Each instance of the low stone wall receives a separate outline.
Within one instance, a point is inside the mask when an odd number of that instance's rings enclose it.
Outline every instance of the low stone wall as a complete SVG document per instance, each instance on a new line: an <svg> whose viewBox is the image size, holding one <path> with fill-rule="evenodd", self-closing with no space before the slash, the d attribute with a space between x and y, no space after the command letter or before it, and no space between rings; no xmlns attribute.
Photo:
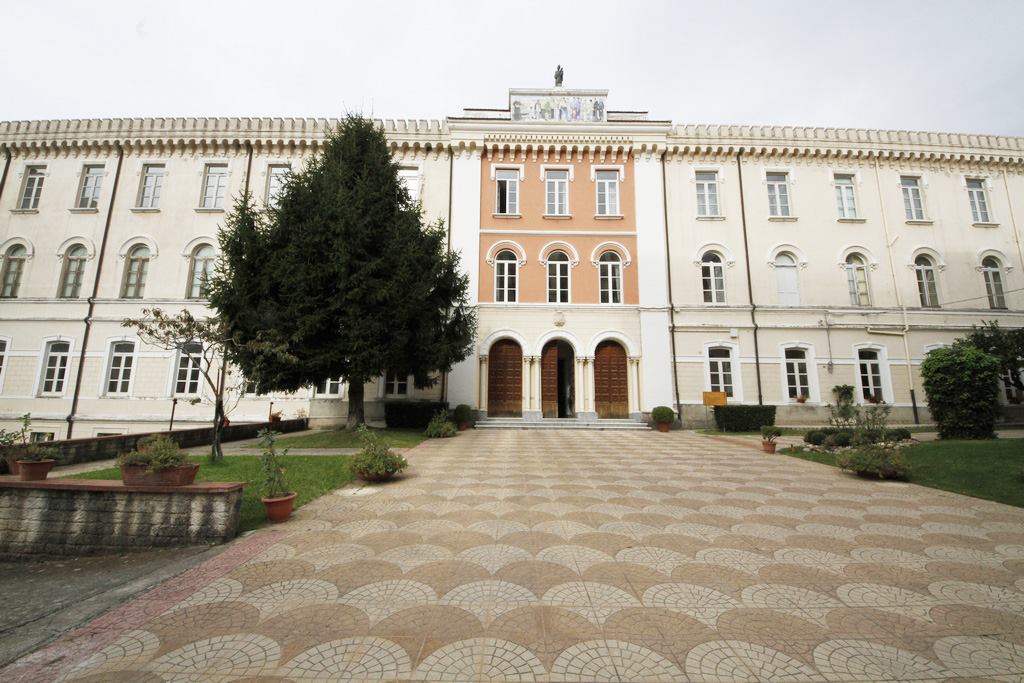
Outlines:
<svg viewBox="0 0 1024 683"><path fill-rule="evenodd" d="M115 480L50 480L38 482L21 482L12 477L0 477L0 558L12 559L29 555L80 555L109 553L160 546L174 546L225 542L235 537L238 530L243 483L204 482L180 487L126 486Z"/></svg>

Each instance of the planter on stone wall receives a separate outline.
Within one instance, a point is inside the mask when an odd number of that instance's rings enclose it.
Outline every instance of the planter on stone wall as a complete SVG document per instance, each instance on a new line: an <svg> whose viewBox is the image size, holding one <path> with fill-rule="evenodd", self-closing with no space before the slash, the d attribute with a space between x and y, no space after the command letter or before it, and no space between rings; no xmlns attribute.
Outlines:
<svg viewBox="0 0 1024 683"><path fill-rule="evenodd" d="M41 460L17 460L18 471L21 481L38 481L45 480L49 472L57 462L53 459L45 459Z"/></svg>
<svg viewBox="0 0 1024 683"><path fill-rule="evenodd" d="M273 523L283 522L289 518L292 512L294 501L296 497L297 493L291 493L285 496L274 498L260 498L265 506L268 520Z"/></svg>
<svg viewBox="0 0 1024 683"><path fill-rule="evenodd" d="M185 486L193 483L200 465L196 464L186 464L162 469L151 469L143 465L122 465L120 469L123 484L131 486Z"/></svg>

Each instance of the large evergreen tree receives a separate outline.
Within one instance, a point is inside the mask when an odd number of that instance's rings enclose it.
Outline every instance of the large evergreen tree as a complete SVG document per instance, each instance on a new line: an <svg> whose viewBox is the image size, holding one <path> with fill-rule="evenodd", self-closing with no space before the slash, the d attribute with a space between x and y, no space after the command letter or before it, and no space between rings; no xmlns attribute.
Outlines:
<svg viewBox="0 0 1024 683"><path fill-rule="evenodd" d="M260 392L293 390L339 376L349 382L349 426L364 422L363 384L387 372L413 376L416 387L428 387L470 352L475 332L475 313L466 304L468 277L459 271L459 256L447 250L443 223L425 226L419 205L412 201L400 179L382 130L369 119L350 115L328 134L319 153L287 178L274 208L260 212L249 195L238 200L219 236L223 256L211 284L210 304L222 317L233 339L231 358Z"/></svg>

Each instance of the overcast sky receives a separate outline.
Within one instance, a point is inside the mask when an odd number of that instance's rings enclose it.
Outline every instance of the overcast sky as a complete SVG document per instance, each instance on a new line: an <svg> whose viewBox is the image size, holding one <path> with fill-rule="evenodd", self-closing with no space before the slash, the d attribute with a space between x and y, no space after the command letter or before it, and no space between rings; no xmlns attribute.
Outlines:
<svg viewBox="0 0 1024 683"><path fill-rule="evenodd" d="M566 87L610 89L610 108L649 110L652 117L683 123L736 123L870 127L1024 135L1024 1L846 0L719 2L591 1L440 2L308 2L304 0L117 2L96 0L8 2L0 8L0 120L135 116L334 116L352 110L387 118L437 118L461 113L462 107L505 107L508 87L549 87L556 64L564 65Z"/></svg>

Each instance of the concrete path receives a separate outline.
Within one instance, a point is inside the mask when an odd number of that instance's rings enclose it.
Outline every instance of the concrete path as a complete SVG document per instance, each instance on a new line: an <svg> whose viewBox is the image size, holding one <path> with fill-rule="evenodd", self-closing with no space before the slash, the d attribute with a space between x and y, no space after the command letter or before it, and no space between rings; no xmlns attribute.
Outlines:
<svg viewBox="0 0 1024 683"><path fill-rule="evenodd" d="M406 453L412 465L406 476L390 484L340 490L303 508L285 525L257 532L205 563L8 668L0 680L166 681L431 679L436 680L855 681L976 679L1014 681L1024 678L1024 510L904 483L863 480L825 466L691 433L480 431L422 445Z"/></svg>

